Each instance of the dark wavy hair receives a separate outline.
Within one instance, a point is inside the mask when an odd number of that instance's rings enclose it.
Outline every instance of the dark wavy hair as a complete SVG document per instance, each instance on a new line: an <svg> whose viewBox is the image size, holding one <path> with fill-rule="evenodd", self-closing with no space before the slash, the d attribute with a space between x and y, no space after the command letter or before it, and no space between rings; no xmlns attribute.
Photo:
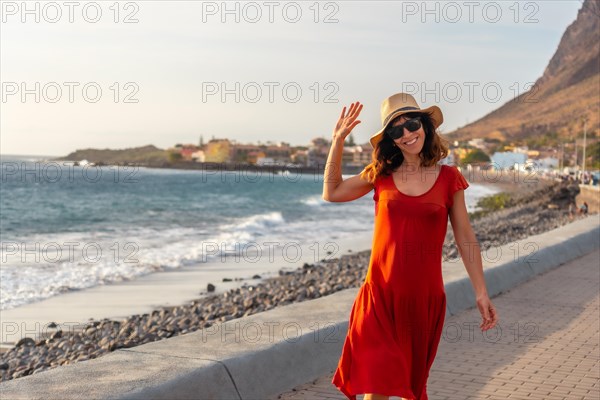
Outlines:
<svg viewBox="0 0 600 400"><path fill-rule="evenodd" d="M394 123L403 116L409 118L420 117L425 134L425 139L423 147L419 155L422 166L428 167L436 164L448 155L449 143L437 133L432 120L428 113L420 113L416 112L403 114L393 119L387 126L381 139L376 146L372 153L372 161L359 175L373 184L380 175L389 175L404 162L404 157L401 151L387 133Z"/></svg>

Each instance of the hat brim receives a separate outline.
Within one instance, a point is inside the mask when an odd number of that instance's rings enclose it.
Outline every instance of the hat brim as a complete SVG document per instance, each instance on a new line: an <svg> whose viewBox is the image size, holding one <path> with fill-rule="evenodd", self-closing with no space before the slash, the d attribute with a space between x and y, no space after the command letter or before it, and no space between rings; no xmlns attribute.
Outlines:
<svg viewBox="0 0 600 400"><path fill-rule="evenodd" d="M399 111L391 115L388 119L389 122L379 131L370 138L370 144L374 150L381 139L385 130L389 124L396 118L401 115L405 114L414 113L424 113L429 114L433 122L434 127L437 129L443 122L443 115L440 108L435 105L424 109L414 110L409 110Z"/></svg>

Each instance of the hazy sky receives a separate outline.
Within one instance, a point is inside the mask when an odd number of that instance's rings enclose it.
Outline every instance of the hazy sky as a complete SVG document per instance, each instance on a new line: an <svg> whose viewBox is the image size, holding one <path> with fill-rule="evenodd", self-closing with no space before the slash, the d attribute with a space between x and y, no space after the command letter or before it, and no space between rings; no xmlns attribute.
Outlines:
<svg viewBox="0 0 600 400"><path fill-rule="evenodd" d="M99 1L77 1L72 9L63 2L27 2L28 14L20 1L3 1L0 37L0 78L2 85L0 140L2 154L63 155L80 148L124 148L153 144L164 149L177 143L198 143L199 138L226 137L243 142L283 141L302 146L318 135L329 138L343 106L357 100L365 104L354 136L361 144L380 128L379 107L384 98L401 91L413 93L422 107L438 104L444 113L443 132L448 132L483 116L521 93L542 74L567 26L575 20L582 1L550 1L445 2L397 1L268 2L135 1L129 2Z"/></svg>

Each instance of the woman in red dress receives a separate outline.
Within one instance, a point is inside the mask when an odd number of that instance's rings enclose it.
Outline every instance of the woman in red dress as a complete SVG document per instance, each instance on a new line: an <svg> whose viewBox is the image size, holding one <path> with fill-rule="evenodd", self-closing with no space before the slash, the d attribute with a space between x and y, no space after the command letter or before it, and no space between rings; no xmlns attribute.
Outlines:
<svg viewBox="0 0 600 400"><path fill-rule="evenodd" d="M446 310L446 299L442 275L442 250L449 218L459 251L475 292L477 305L483 320L479 327L483 331L493 328L498 320L497 312L489 298L484 278L480 252L465 206L464 191L469 185L456 167L437 163L448 155L447 143L436 131L443 121L442 112L436 105L422 110L411 95L400 93L387 98L381 106L382 129L370 138L373 149L373 161L358 175L342 180L341 163L344 140L357 124L362 105L358 102L351 104L347 114L344 106L334 131L325 172L323 199L332 202L346 202L362 197L374 189L375 224L369 269L352 307L347 334L340 359L332 383L351 400L356 400L357 394L365 394L364 400L383 400L395 395L404 399L427 400L426 382L440 341Z"/></svg>

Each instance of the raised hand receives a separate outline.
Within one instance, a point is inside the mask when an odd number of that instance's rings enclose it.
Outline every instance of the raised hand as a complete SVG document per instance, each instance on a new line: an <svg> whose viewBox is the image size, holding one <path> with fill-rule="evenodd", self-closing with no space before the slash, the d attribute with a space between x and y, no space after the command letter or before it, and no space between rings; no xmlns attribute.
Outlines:
<svg viewBox="0 0 600 400"><path fill-rule="evenodd" d="M333 138L334 140L338 138L343 141L349 135L356 125L362 122L357 119L362 109L363 105L358 102L351 104L350 108L346 115L346 107L344 107L333 132Z"/></svg>

